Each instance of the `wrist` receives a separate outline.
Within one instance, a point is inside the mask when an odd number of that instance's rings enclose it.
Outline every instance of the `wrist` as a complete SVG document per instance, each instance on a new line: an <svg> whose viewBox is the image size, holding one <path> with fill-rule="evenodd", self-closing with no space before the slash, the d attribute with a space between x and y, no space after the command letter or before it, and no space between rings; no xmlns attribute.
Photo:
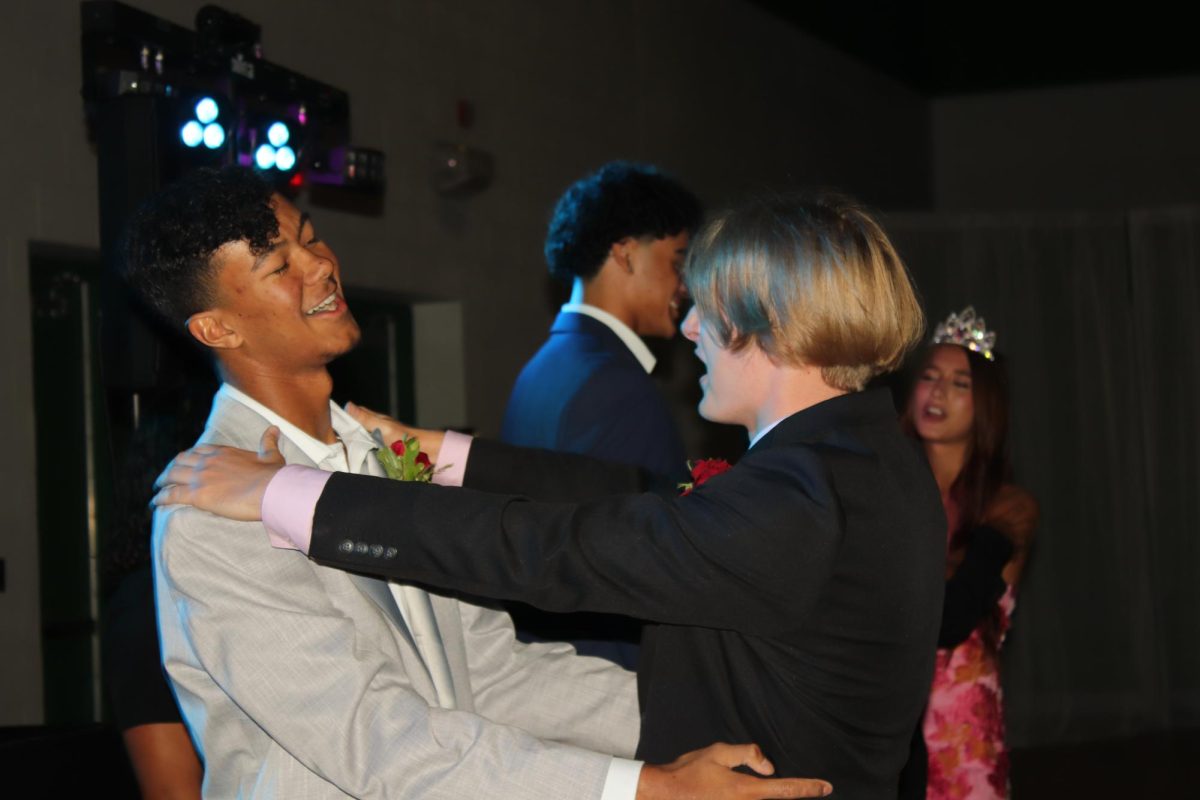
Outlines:
<svg viewBox="0 0 1200 800"><path fill-rule="evenodd" d="M421 437L422 449L429 457L435 466L437 467L445 437L445 431L424 431Z"/></svg>
<svg viewBox="0 0 1200 800"><path fill-rule="evenodd" d="M661 766L644 764L641 769L637 785L635 800L654 800L667 797L663 792L666 773Z"/></svg>

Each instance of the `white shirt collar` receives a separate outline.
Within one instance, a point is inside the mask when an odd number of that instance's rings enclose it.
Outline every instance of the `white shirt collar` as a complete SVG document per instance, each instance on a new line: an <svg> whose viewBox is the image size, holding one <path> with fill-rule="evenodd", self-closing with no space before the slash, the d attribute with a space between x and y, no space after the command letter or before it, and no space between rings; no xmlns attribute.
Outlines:
<svg viewBox="0 0 1200 800"><path fill-rule="evenodd" d="M561 306L561 311L582 314L593 318L604 324L616 334L636 358L647 373L652 371L656 363L656 359L644 342L635 332L615 316L604 310L586 303L568 303Z"/></svg>
<svg viewBox="0 0 1200 800"><path fill-rule="evenodd" d="M753 446L775 427L787 417L785 416L774 421L765 426L755 434L749 444L748 449L753 448Z"/></svg>
<svg viewBox="0 0 1200 800"><path fill-rule="evenodd" d="M228 383L223 383L218 394L242 404L259 414L271 424L279 427L283 436L295 445L317 466L327 471L364 472L363 465L366 459L378 446L369 433L342 409L330 401L331 424L340 441L330 444L319 441L285 419L274 411Z"/></svg>

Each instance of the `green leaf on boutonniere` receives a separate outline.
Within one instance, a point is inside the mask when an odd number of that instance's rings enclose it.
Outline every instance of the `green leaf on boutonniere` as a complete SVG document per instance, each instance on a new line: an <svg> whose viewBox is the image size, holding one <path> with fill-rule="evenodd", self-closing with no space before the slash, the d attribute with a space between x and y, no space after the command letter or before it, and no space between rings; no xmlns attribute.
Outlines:
<svg viewBox="0 0 1200 800"><path fill-rule="evenodd" d="M419 440L415 437L406 435L403 439L394 442L389 446L381 446L375 452L377 458L388 477L394 480L424 482L430 482L436 472L446 469L449 465L444 466L436 470L427 455L420 450ZM382 443L382 436L378 430L373 433L374 438Z"/></svg>

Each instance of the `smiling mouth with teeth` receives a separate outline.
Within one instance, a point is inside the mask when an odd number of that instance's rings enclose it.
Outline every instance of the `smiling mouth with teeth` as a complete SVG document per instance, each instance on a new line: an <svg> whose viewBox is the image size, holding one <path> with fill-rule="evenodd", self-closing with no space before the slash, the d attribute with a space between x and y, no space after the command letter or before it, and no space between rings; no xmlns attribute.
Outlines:
<svg viewBox="0 0 1200 800"><path fill-rule="evenodd" d="M336 306L338 298L336 290L319 304L305 312L306 315L311 316L323 312L332 310Z"/></svg>

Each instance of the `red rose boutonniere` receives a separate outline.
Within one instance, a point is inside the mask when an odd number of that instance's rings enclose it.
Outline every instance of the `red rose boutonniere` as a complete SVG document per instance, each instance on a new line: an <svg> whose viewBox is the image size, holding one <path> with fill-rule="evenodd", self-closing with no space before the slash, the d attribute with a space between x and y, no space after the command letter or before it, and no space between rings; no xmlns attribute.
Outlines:
<svg viewBox="0 0 1200 800"><path fill-rule="evenodd" d="M678 484L682 495L687 495L696 487L704 483L714 476L722 473L731 469L732 465L724 459L716 458L704 459L694 462L689 461L688 466L691 473L692 481Z"/></svg>
<svg viewBox="0 0 1200 800"><path fill-rule="evenodd" d="M420 450L419 439L406 435L403 439L395 441L388 447L380 447L375 452L376 456L388 477L395 480L425 482L430 482L435 474L448 466L436 470L425 452Z"/></svg>

